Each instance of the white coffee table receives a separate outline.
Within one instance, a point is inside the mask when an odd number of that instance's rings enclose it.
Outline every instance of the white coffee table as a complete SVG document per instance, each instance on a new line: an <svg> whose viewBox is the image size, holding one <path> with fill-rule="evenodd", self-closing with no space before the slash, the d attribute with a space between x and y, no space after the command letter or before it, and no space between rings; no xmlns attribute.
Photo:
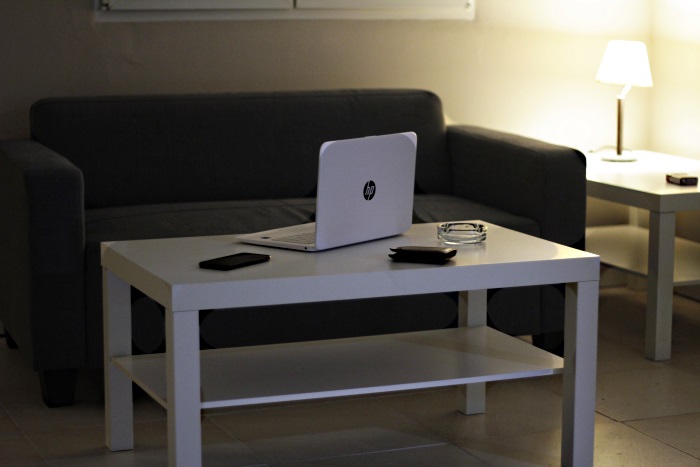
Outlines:
<svg viewBox="0 0 700 467"><path fill-rule="evenodd" d="M436 224L417 224L402 236L316 253L278 250L239 244L230 236L131 241L103 244L106 423L106 443L110 450L133 450L132 379L167 410L170 466L198 466L202 463L200 414L203 409L466 384L463 412L482 413L485 409L485 382L563 373L562 465L593 465L599 257L492 225L485 244L462 246L451 264L439 266L392 262L388 256L389 248L402 245L437 245ZM460 328L446 330L246 348L199 351L198 310L443 292L460 291ZM486 290L492 288L559 283L567 283L566 302L565 360L486 326ZM131 356L130 284L166 307L167 354ZM227 272L198 269L198 261L241 251L272 253L271 262Z"/></svg>
<svg viewBox="0 0 700 467"><path fill-rule="evenodd" d="M665 360L671 358L672 316L673 286L700 284L700 244L687 240L675 237L675 216L678 211L700 210L700 191L697 186L679 186L665 182L665 174L673 172L689 172L700 176L700 160L691 159L648 151L635 151L636 162L605 162L596 154L587 154L587 187L589 196L649 210L649 229L636 225L620 225L587 228L586 249L600 255L602 262L631 273L648 277L645 353L646 357L653 360Z"/></svg>

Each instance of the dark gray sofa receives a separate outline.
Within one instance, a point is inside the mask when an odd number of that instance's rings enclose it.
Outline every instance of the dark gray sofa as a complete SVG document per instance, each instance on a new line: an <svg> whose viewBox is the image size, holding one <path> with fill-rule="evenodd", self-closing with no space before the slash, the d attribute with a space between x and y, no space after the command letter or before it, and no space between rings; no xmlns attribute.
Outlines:
<svg viewBox="0 0 700 467"><path fill-rule="evenodd" d="M53 407L72 403L77 369L102 366L102 329L100 241L241 233L300 223L313 218L318 149L324 141L405 131L417 132L418 146L414 210L416 223L477 218L570 246L583 248L585 213L585 158L576 150L472 126L445 126L440 98L423 90L342 90L336 91L163 96L53 98L40 100L31 107L31 140L0 141L0 250L0 316L10 343L39 373L45 403ZM233 313L201 311L202 347L237 346L455 326L456 306L453 294L381 299L358 304L346 302L251 309ZM535 343L546 348L559 345L563 322L563 298L556 286L490 291L489 324L510 334L533 335ZM135 351L150 352L163 348L160 307L133 291Z"/></svg>

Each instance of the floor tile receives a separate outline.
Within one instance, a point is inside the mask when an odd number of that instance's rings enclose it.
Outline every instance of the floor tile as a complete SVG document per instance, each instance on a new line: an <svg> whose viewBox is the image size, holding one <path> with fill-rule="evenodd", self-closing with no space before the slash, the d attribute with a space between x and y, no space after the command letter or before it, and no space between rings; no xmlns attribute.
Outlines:
<svg viewBox="0 0 700 467"><path fill-rule="evenodd" d="M141 466L148 467L167 466L167 424L165 420L156 420L135 423L134 436L134 450L121 452L110 452L105 446L103 429L78 428L59 431L38 433L32 436L39 452L51 466L76 466L83 467L101 466L118 467ZM246 447L229 436L208 420L204 420L202 427L203 461L205 466L250 466L259 464L258 460Z"/></svg>
<svg viewBox="0 0 700 467"><path fill-rule="evenodd" d="M689 466L697 467L700 463L698 459L693 457L651 437L645 435L630 427L620 423L596 424L595 449L595 456L594 461L596 466L605 467L603 466L620 467L627 466L631 467L642 466L672 466L676 467Z"/></svg>
<svg viewBox="0 0 700 467"><path fill-rule="evenodd" d="M695 458L677 450L620 423L596 423L594 465L600 467L675 466L697 466L699 461ZM490 465L507 467L534 466L561 466L561 430L555 430L510 437L494 438L486 440L465 440L457 444Z"/></svg>
<svg viewBox="0 0 700 467"><path fill-rule="evenodd" d="M443 437L450 440L465 438L479 439L561 428L562 401L561 396L561 376L551 376L518 381L505 381L486 384L486 414L466 416L456 410L461 392L454 387L437 391L426 391L388 397L380 400Z"/></svg>
<svg viewBox="0 0 700 467"><path fill-rule="evenodd" d="M5 406L7 413L22 430L28 433L60 430L84 427L104 427L104 404L95 402L76 402L74 406L49 409L42 403L40 398L30 403L19 404L15 403ZM165 419L166 413L164 409L150 399L143 398L135 401L134 416L135 420Z"/></svg>
<svg viewBox="0 0 700 467"><path fill-rule="evenodd" d="M443 439L393 410L380 404L370 397L269 407L259 410L223 413L207 417L232 436L244 443L262 460L269 463L287 462L370 453L385 450L395 450L411 447L430 446L444 443Z"/></svg>
<svg viewBox="0 0 700 467"><path fill-rule="evenodd" d="M634 290L626 288L615 287L601 289L600 294L599 319L599 341L615 343L621 349L643 356L644 354L646 307L647 295L645 291ZM700 303L674 294L673 303L674 310L673 315L672 355L671 363L681 357L697 357L700 353ZM604 372L607 365L613 362L599 362ZM639 366L640 364L630 360L631 365ZM614 357L614 353L605 358Z"/></svg>
<svg viewBox="0 0 700 467"><path fill-rule="evenodd" d="M689 373L666 366L662 366L651 370L639 370L624 372L606 373L598 375L596 408L598 412L618 421L626 421L696 412L700 412L700 377Z"/></svg>
<svg viewBox="0 0 700 467"><path fill-rule="evenodd" d="M31 442L21 435L17 435L13 437L0 436L0 466L5 467L44 467L47 465L42 458L35 450Z"/></svg>
<svg viewBox="0 0 700 467"><path fill-rule="evenodd" d="M514 436L507 436L483 439L463 439L455 444L466 450L489 466L510 467L561 466L560 443L561 438L559 430L550 430Z"/></svg>
<svg viewBox="0 0 700 467"><path fill-rule="evenodd" d="M687 453L697 458L700 458L700 413L693 413L691 414L668 417L664 417L628 422L627 425L647 435L679 450Z"/></svg>
<svg viewBox="0 0 700 467"><path fill-rule="evenodd" d="M465 451L450 445L432 446L372 453L349 456L320 459L289 463L276 464L280 466L291 467L366 467L370 466L393 467L419 467L428 466L451 467L484 467L489 466Z"/></svg>
<svg viewBox="0 0 700 467"><path fill-rule="evenodd" d="M20 430L16 423L11 419L2 406L0 406L0 440L6 437L15 438L19 433L20 435Z"/></svg>
<svg viewBox="0 0 700 467"><path fill-rule="evenodd" d="M633 345L622 343L613 337L600 337L598 343L598 363L597 374L601 374L635 370L652 370L663 366L665 362L655 362L644 358L643 337L639 335L638 342L636 338Z"/></svg>

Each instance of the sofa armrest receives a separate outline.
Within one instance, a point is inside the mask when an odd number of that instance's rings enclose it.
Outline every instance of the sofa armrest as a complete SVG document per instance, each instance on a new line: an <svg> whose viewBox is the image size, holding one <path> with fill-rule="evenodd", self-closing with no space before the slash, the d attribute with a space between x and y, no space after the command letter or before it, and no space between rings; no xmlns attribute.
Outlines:
<svg viewBox="0 0 700 467"><path fill-rule="evenodd" d="M26 140L0 141L0 258L0 291L2 295L0 319L24 353L28 351L36 369L77 367L75 358L84 360L84 302L83 298L84 250L83 180L81 171L68 160L37 142Z"/></svg>
<svg viewBox="0 0 700 467"><path fill-rule="evenodd" d="M580 248L584 248L586 201L586 159L579 151L507 133L471 126L449 126L447 131L448 147L452 161L454 194L469 199L513 213L534 219L540 226L542 238L562 244Z"/></svg>

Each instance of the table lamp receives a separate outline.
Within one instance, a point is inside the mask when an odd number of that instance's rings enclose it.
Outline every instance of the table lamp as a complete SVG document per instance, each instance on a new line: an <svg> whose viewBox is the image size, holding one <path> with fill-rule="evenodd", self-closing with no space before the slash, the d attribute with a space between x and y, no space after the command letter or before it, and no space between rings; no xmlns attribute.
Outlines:
<svg viewBox="0 0 700 467"><path fill-rule="evenodd" d="M626 162L637 160L630 152L624 153L623 148L623 110L625 98L632 86L649 87L653 85L646 45L641 41L611 40L608 44L596 75L596 81L609 84L624 85L623 89L617 97L617 141L615 154L603 155L605 161Z"/></svg>

